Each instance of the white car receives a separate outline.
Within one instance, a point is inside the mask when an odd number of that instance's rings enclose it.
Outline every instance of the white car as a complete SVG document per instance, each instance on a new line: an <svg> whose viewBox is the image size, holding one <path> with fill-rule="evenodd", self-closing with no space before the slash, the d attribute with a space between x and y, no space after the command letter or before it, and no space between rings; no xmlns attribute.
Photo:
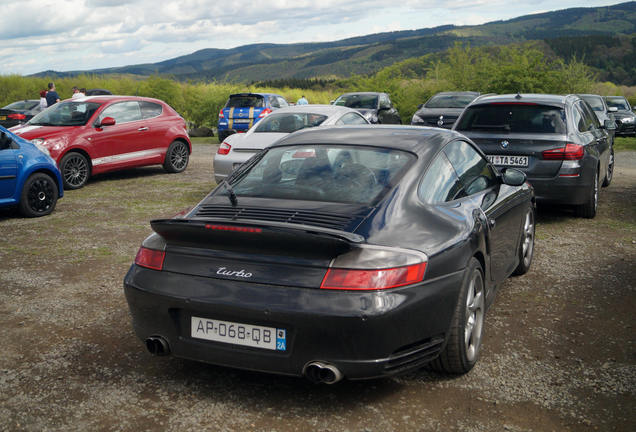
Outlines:
<svg viewBox="0 0 636 432"><path fill-rule="evenodd" d="M319 126L344 125L353 125L370 124L357 110L342 106L326 105L310 105L298 105L279 109L256 124L244 134L238 133L227 136L220 146L214 159L214 170L215 180L219 184L229 176L231 172L261 150L270 146L283 137L298 130Z"/></svg>

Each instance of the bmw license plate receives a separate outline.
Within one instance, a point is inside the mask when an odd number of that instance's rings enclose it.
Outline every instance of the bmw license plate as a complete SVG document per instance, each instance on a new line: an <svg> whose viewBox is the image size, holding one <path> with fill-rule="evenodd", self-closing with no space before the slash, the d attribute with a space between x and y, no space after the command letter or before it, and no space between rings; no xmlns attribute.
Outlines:
<svg viewBox="0 0 636 432"><path fill-rule="evenodd" d="M501 166L524 167L528 166L528 156L504 155L487 155L487 159L494 165Z"/></svg>
<svg viewBox="0 0 636 432"><path fill-rule="evenodd" d="M240 345L280 351L286 351L286 330L272 327L258 326L240 323L203 318L192 316L191 321L191 336L195 338Z"/></svg>

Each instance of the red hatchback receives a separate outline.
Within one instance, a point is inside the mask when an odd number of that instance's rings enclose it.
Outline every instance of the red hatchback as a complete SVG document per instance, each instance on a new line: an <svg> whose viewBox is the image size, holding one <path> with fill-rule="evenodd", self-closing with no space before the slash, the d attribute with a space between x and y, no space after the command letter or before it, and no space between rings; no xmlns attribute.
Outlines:
<svg viewBox="0 0 636 432"><path fill-rule="evenodd" d="M60 102L38 114L25 124L10 129L19 136L45 146L61 171L65 189L75 189L83 187L91 175L146 165L161 164L169 172L182 172L187 166L191 149L191 143L187 133L185 121L177 112L164 102L156 99L127 96L91 96Z"/></svg>

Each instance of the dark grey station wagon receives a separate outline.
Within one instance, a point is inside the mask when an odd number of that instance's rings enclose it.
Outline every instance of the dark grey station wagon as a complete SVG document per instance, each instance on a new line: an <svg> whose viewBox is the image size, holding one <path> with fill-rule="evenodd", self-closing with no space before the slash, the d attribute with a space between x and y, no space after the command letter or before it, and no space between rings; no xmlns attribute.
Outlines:
<svg viewBox="0 0 636 432"><path fill-rule="evenodd" d="M517 94L487 96L478 99L466 108L453 128L474 141L486 154L491 163L500 167L515 167L525 172L529 181L534 187L537 200L575 206L578 216L594 218L597 208L599 185L608 186L612 180L613 168L611 155L612 151L607 132L608 124L601 124L588 103L576 95Z"/></svg>

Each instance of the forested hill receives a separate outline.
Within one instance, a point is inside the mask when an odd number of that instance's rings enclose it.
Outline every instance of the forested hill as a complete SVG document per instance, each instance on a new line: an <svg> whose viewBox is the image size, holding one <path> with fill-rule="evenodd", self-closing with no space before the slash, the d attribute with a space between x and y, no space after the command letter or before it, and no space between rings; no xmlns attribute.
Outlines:
<svg viewBox="0 0 636 432"><path fill-rule="evenodd" d="M636 82L635 66L636 0L608 7L576 8L519 17L505 21L498 21L476 26L445 26L417 30L382 33L323 43L273 44L253 44L230 49L204 49L191 54L156 63L95 70L62 72L46 71L34 75L39 76L72 76L84 73L100 74L167 75L180 80L214 80L222 82L248 82L288 78L347 77L353 74L368 74L399 61L445 50L460 42L473 46L502 45L542 39L556 55L569 58L573 55L598 70L600 76L618 83L632 85Z"/></svg>

